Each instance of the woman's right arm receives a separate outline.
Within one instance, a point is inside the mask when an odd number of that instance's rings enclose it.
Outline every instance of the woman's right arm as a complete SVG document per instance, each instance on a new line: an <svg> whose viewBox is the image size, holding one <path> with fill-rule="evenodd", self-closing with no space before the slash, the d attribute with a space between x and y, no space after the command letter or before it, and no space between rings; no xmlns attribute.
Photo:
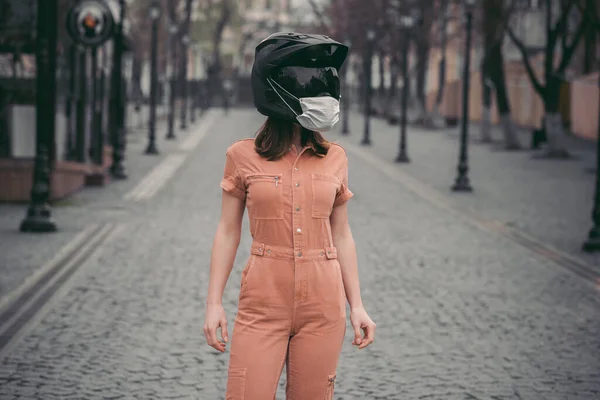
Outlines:
<svg viewBox="0 0 600 400"><path fill-rule="evenodd" d="M221 211L221 215L213 243L210 265L210 274L208 292L206 300L206 316L204 328L204 332L209 345L221 352L225 352L225 344L228 340L227 321L222 302L222 295L233 266L241 235L241 230L245 204L243 200L223 190ZM217 330L220 326L222 341L217 340Z"/></svg>
<svg viewBox="0 0 600 400"><path fill-rule="evenodd" d="M214 239L210 263L210 276L207 300L207 304L221 304L223 292L227 281L232 269L241 236L242 221L245 207L245 203L240 199L230 194L223 190L221 211L221 215Z"/></svg>

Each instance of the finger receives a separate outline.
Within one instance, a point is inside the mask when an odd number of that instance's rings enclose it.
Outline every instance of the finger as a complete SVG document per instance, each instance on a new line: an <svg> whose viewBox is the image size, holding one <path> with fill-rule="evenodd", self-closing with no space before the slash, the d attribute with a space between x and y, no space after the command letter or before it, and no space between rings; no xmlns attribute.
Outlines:
<svg viewBox="0 0 600 400"><path fill-rule="evenodd" d="M359 326L355 326L354 328L353 326L354 332L354 339L352 343L352 344L356 345L360 345L360 344L362 340L360 329L360 327Z"/></svg>
<svg viewBox="0 0 600 400"><path fill-rule="evenodd" d="M223 319L221 323L221 336L224 342L227 343L228 341L228 334L227 323L226 319Z"/></svg>
<svg viewBox="0 0 600 400"><path fill-rule="evenodd" d="M220 342L218 341L216 331L216 327L209 327L209 340L210 338L209 344L214 347L214 345Z"/></svg>
<svg viewBox="0 0 600 400"><path fill-rule="evenodd" d="M375 333L373 327L369 326L370 327L364 328L365 333L365 337L360 347L359 348L361 349L366 347L374 342Z"/></svg>

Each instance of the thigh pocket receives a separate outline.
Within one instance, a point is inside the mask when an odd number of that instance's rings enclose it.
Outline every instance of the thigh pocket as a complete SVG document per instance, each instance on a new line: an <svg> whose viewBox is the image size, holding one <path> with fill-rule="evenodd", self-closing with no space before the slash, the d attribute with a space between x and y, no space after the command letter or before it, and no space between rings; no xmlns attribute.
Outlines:
<svg viewBox="0 0 600 400"><path fill-rule="evenodd" d="M336 374L333 374L328 376L328 384L326 392L325 399L323 400L333 400L335 385Z"/></svg>
<svg viewBox="0 0 600 400"><path fill-rule="evenodd" d="M335 201L336 195L341 185L339 179L334 176L330 175L311 173L312 187L312 216L315 218L329 218L333 209L333 205Z"/></svg>
<svg viewBox="0 0 600 400"><path fill-rule="evenodd" d="M246 176L247 186L247 205L249 212L254 219L283 219L283 195L282 174L254 174Z"/></svg>
<svg viewBox="0 0 600 400"><path fill-rule="evenodd" d="M226 400L244 400L245 394L245 390L246 368L231 368L229 372L227 384Z"/></svg>

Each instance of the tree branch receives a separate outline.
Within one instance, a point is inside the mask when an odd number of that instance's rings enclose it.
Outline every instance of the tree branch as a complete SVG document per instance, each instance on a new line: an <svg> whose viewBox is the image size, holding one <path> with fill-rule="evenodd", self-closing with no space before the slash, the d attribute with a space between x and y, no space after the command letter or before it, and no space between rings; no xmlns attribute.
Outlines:
<svg viewBox="0 0 600 400"><path fill-rule="evenodd" d="M318 19L322 27L326 29L329 29L330 27L328 23L324 13L323 10L320 10L318 5L316 4L315 0L308 0L313 12Z"/></svg>
<svg viewBox="0 0 600 400"><path fill-rule="evenodd" d="M563 50L562 58L557 71L558 74L562 74L565 70L569 64L582 37L584 32L587 25L587 20L583 18L579 25L571 44L567 46Z"/></svg>
<svg viewBox="0 0 600 400"><path fill-rule="evenodd" d="M526 47L522 41L516 37L513 31L507 23L505 28L510 38L520 52L527 72L530 78L532 84L535 90L543 97L546 89L546 87L541 85L532 67Z"/></svg>
<svg viewBox="0 0 600 400"><path fill-rule="evenodd" d="M593 5L591 1L584 0L580 0L576 2L576 6L583 15L587 17L588 21L592 23L596 30L600 31L600 20L596 14ZM584 7L581 3L586 2L586 4Z"/></svg>

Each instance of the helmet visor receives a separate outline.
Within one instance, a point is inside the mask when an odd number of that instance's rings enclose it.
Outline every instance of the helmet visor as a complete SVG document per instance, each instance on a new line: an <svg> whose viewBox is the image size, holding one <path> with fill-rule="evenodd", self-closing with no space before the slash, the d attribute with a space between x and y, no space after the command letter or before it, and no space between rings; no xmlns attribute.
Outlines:
<svg viewBox="0 0 600 400"><path fill-rule="evenodd" d="M286 66L273 71L271 78L282 88L297 98L326 96L328 95L336 99L340 98L340 80L336 69L332 67L319 68L315 68L295 66Z"/></svg>

